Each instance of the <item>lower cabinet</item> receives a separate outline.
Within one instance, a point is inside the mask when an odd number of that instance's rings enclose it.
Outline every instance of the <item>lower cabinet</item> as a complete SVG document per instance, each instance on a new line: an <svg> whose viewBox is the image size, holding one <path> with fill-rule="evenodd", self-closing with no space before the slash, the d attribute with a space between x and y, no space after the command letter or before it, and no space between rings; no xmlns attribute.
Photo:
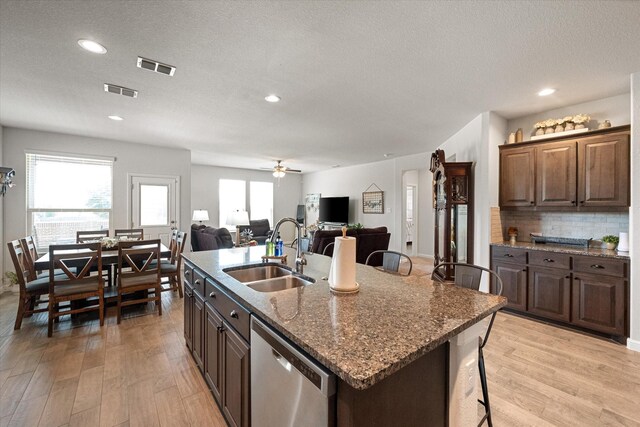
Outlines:
<svg viewBox="0 0 640 427"><path fill-rule="evenodd" d="M503 285L502 295L508 299L507 307L519 310L526 311L527 307L527 277L526 266L500 261L494 261L491 268L497 273L501 280Z"/></svg>
<svg viewBox="0 0 640 427"><path fill-rule="evenodd" d="M185 280L184 283L184 334L186 345L191 352L193 349L193 307L194 291L190 283Z"/></svg>
<svg viewBox="0 0 640 427"><path fill-rule="evenodd" d="M573 279L573 298L572 323L588 328L613 335L625 335L626 291L627 283L625 279L578 273Z"/></svg>
<svg viewBox="0 0 640 427"><path fill-rule="evenodd" d="M224 343L223 352L224 356L222 361L223 369L222 407L225 416L230 425L239 427L249 425L249 372L250 360L249 345L231 328L225 322L223 332L224 332L223 339Z"/></svg>
<svg viewBox="0 0 640 427"><path fill-rule="evenodd" d="M203 338L204 318L205 314L204 307L204 298L196 292L194 292L193 305L193 313L192 317L193 321L192 354L197 365L201 372L204 372L204 349Z"/></svg>
<svg viewBox="0 0 640 427"><path fill-rule="evenodd" d="M221 360L221 348L223 344L223 321L221 316L207 303L205 303L206 318L205 329L205 343L206 341L204 371L205 379L209 385L214 396L219 402L221 398L220 392L222 383Z"/></svg>
<svg viewBox="0 0 640 427"><path fill-rule="evenodd" d="M628 334L628 323L629 285L628 280L629 260L625 259L537 250L526 250L501 246L491 246L491 267L498 275L503 283L503 295L508 299L507 308L603 333L609 334L622 342ZM494 282L491 290L495 290Z"/></svg>
<svg viewBox="0 0 640 427"><path fill-rule="evenodd" d="M540 267L534 266L528 266L528 311L532 313L556 320L569 322L571 318L571 286L570 275L566 270Z"/></svg>

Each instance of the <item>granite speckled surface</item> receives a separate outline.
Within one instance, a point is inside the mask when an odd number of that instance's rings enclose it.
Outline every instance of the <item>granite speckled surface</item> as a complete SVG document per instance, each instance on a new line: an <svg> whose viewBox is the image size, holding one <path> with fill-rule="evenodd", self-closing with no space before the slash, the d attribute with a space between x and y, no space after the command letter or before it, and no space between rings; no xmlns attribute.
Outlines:
<svg viewBox="0 0 640 427"><path fill-rule="evenodd" d="M382 272L368 266L357 264L356 276L361 290L353 295L336 295L330 292L328 282L322 278L328 276L331 258L316 254L307 257L308 262L303 274L316 279L316 283L303 287L268 293L254 291L223 272L224 268L246 264L259 264L265 246L190 253L185 255L186 259L226 288L237 301L298 345L348 384L357 389L366 389L422 356L505 305L506 298L435 282L418 276L401 277ZM285 247L291 267L296 252Z"/></svg>
<svg viewBox="0 0 640 427"><path fill-rule="evenodd" d="M544 251L572 254L575 255L585 255L629 260L629 253L619 253L615 250L611 250L589 247L590 248L580 247L575 247L556 244L525 242L516 242L515 246L508 242L504 242L500 243L492 243L491 246L502 247L506 247Z"/></svg>

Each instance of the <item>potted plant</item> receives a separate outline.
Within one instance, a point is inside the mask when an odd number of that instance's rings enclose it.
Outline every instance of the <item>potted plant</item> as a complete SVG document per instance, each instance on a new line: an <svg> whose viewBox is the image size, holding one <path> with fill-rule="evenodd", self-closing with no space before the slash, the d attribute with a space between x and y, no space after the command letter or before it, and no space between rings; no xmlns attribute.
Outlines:
<svg viewBox="0 0 640 427"><path fill-rule="evenodd" d="M16 292L17 287L14 286L18 284L18 277L16 273L11 271L9 271L4 274L6 278L9 283L9 288L14 292Z"/></svg>
<svg viewBox="0 0 640 427"><path fill-rule="evenodd" d="M617 236L611 235L607 235L602 238L602 241L606 244L606 248L610 250L616 249L615 248L619 241L619 237Z"/></svg>

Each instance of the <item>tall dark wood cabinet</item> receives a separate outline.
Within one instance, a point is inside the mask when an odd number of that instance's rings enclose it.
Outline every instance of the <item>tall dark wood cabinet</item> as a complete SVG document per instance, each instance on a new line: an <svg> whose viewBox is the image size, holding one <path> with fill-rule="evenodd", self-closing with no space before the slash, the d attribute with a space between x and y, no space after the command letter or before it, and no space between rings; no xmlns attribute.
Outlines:
<svg viewBox="0 0 640 427"><path fill-rule="evenodd" d="M438 150L432 155L430 169L433 174L434 206L436 213L435 218L434 265L445 262L473 263L473 191L472 162L446 162L444 150ZM453 270L449 268L444 270L448 278L453 277Z"/></svg>

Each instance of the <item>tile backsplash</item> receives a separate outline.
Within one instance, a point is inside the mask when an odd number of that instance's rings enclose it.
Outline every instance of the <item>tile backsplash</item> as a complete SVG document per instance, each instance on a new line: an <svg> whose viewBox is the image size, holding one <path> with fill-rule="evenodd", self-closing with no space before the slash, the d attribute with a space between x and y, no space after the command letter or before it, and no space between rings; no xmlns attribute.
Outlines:
<svg viewBox="0 0 640 427"><path fill-rule="evenodd" d="M529 233L541 233L545 236L579 238L592 238L596 241L600 241L604 235L617 235L621 232L629 232L629 213L610 213L577 213L555 212L524 212L500 211L500 221L492 220L492 226L497 226L501 228L503 239L508 240L507 227L518 227L518 241L531 241ZM595 242L596 247L600 242ZM496 231L492 230L492 234Z"/></svg>

